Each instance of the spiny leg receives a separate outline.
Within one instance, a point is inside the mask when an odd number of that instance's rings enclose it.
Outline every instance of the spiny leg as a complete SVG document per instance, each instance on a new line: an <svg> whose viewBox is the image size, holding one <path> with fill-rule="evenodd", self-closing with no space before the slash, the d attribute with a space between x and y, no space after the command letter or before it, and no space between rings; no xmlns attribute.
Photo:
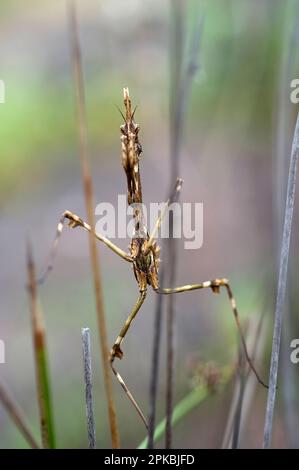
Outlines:
<svg viewBox="0 0 299 470"><path fill-rule="evenodd" d="M260 377L249 355L244 336L241 326L238 312L236 302L234 297L228 280L224 278L204 282L199 284L189 285L173 288L161 288L155 289L156 292L162 294L171 294L185 292L200 289L207 288L211 288L214 293L220 293L220 287L225 287L227 292L236 323L241 339L246 359L250 367L254 373L259 383L268 389L268 385L265 384Z"/></svg>
<svg viewBox="0 0 299 470"><path fill-rule="evenodd" d="M178 177L175 184L173 192L170 197L166 202L164 207L161 212L156 222L152 232L146 245L146 250L149 250L152 245L154 241L154 239L158 231L159 230L164 217L165 217L166 211L170 204L176 200L177 198L178 193L180 192L182 187L183 181L182 179Z"/></svg>
<svg viewBox="0 0 299 470"><path fill-rule="evenodd" d="M136 401L119 373L115 368L113 364L115 357L122 359L123 353L120 347L121 344L133 320L137 314L143 303L146 297L147 290L141 291L137 301L125 323L118 336L111 350L109 359L110 361L111 368L118 381L127 395L146 427L147 429L148 427L147 421L140 407Z"/></svg>
<svg viewBox="0 0 299 470"><path fill-rule="evenodd" d="M62 215L58 222L56 234L50 253L48 262L45 270L43 274L38 281L39 284L43 283L46 279L53 267L53 263L57 252L58 243L62 233L64 226L65 220L69 220L69 227L74 228L79 226L83 228L89 232L91 231L91 227L75 214L69 211L65 211ZM131 262L133 261L130 255L126 253L121 249L115 245L108 239L100 234L96 232L94 232L95 237L102 242L115 253L126 261Z"/></svg>

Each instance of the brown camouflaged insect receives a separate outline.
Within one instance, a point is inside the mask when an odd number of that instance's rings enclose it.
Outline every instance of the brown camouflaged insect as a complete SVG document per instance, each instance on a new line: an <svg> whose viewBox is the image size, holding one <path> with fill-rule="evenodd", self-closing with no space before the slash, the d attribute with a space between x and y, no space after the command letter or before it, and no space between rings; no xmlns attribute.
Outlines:
<svg viewBox="0 0 299 470"><path fill-rule="evenodd" d="M121 345L128 330L146 298L148 284L157 294L172 294L207 288L211 289L215 293L220 293L220 287L224 287L227 293L238 329L240 334L246 358L259 383L266 387L265 383L261 380L249 356L246 344L239 320L236 303L229 282L226 278L221 278L203 282L198 284L188 285L172 288L160 288L158 274L160 249L156 243L155 236L160 227L167 208L177 193L181 190L182 180L178 178L175 185L173 196L166 202L165 207L158 219L151 235L149 235L143 218L142 207L142 193L139 163L142 147L139 141L139 126L134 120L135 113L132 109L128 88L124 88L124 97L125 115L122 114L125 123L120 126L122 151L122 164L126 174L128 191L127 193L128 205L133 206L134 229L128 254L99 233L94 232L95 237L122 258L132 264L139 291L139 296L125 323L115 341L110 353L109 359L112 370L142 419L147 428L147 422L145 416L120 375L113 366L115 358L122 359L123 355ZM50 262L40 281L42 283L52 268L53 259L56 253L58 241L63 229L65 220L68 219L70 228L81 227L90 232L92 228L75 214L69 211L65 211L59 221L55 238L50 255Z"/></svg>

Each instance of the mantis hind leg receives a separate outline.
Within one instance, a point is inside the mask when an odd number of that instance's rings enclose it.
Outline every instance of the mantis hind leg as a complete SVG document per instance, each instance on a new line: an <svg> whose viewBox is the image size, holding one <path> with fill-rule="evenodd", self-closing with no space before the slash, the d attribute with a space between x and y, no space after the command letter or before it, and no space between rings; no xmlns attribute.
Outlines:
<svg viewBox="0 0 299 470"><path fill-rule="evenodd" d="M138 298L136 303L127 319L114 343L110 353L110 365L112 370L118 381L139 415L146 427L148 429L148 424L143 412L131 393L123 379L119 373L115 368L113 363L116 357L122 360L123 354L120 346L127 332L130 327L133 320L137 314L141 307L146 297L147 290L141 290Z"/></svg>
<svg viewBox="0 0 299 470"><path fill-rule="evenodd" d="M241 339L246 359L251 369L255 375L258 382L266 388L268 388L268 384L267 386L260 377L249 355L246 343L243 332L241 326L236 302L231 288L228 279L224 278L203 282L199 284L189 285L182 286L174 288L161 288L155 289L156 292L162 294L170 294L186 292L205 288L209 288L215 293L219 293L221 286L225 288L228 296L237 327L240 334Z"/></svg>

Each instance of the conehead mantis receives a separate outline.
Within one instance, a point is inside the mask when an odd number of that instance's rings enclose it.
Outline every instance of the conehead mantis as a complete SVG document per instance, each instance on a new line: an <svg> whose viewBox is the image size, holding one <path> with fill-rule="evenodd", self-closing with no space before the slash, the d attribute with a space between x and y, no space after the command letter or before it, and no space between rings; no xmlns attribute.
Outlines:
<svg viewBox="0 0 299 470"><path fill-rule="evenodd" d="M183 181L179 177L175 183L172 195L159 216L151 234L149 234L145 224L142 209L142 191L140 169L140 161L142 149L139 139L140 126L135 122L135 115L136 107L132 112L132 106L128 88L123 88L125 113L120 112L125 122L120 126L121 136L121 159L127 180L127 197L128 205L132 205L133 209L134 228L128 254L102 235L96 232L81 218L68 210L63 213L58 223L56 235L52 247L48 264L40 282L44 281L52 268L57 249L59 239L63 230L64 222L67 221L70 228L80 227L89 232L94 232L94 236L120 257L132 265L139 292L137 299L128 317L120 331L112 347L108 358L112 371L137 411L147 428L147 421L141 409L131 393L123 379L115 367L115 359L123 359L122 343L132 323L146 299L148 287L152 288L154 292L160 295L167 295L188 292L195 290L210 289L214 293L219 293L222 287L227 295L230 305L241 339L246 359L258 382L265 387L268 387L261 379L249 355L239 319L237 305L228 278L217 278L195 284L189 284L177 287L161 288L159 284L159 261L160 248L157 244L155 237L159 229L171 200L175 199L176 195L181 191Z"/></svg>

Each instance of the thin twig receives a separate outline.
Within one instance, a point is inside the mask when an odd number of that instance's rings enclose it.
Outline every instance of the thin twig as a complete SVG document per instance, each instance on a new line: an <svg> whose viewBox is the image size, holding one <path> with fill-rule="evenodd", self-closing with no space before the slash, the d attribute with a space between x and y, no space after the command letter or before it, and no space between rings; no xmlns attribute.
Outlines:
<svg viewBox="0 0 299 470"><path fill-rule="evenodd" d="M246 372L246 368L247 364L246 355L244 354L243 345L239 337L239 350L238 369L236 375L237 389L238 391L236 403L236 409L234 415L232 430L232 449L237 449L239 444L240 427L241 423L243 403L246 386L247 378L248 380L249 371ZM244 332L244 336L247 345L247 340L248 324ZM259 337L257 334L256 339L256 343ZM253 356L251 353L251 359L253 362Z"/></svg>
<svg viewBox="0 0 299 470"><path fill-rule="evenodd" d="M246 378L246 386L244 392L241 421L240 420L239 438L239 442L241 442L247 420L250 415L252 411L252 404L258 384L254 376L250 372L250 370L248 370ZM269 319L267 315L268 311L268 306L262 314L257 327L257 330L254 334L254 344L253 348L252 359L257 363L261 361L264 355L264 352L267 344Z"/></svg>
<svg viewBox="0 0 299 470"><path fill-rule="evenodd" d="M94 419L93 408L92 380L91 352L90 329L88 328L82 328L82 340L83 360L85 391L86 414L87 422L88 440L90 449L96 449L96 439Z"/></svg>
<svg viewBox="0 0 299 470"><path fill-rule="evenodd" d="M183 68L183 62L186 39L186 32L185 28L186 16L186 6L182 0L173 0L172 4L172 21L170 33L170 121L170 189L172 186L173 182L179 174L180 167L179 162L181 151L183 128L183 122L184 112L182 98L182 81L184 81L185 75Z"/></svg>
<svg viewBox="0 0 299 470"><path fill-rule="evenodd" d="M35 359L36 378L37 392L39 408L40 420L42 443L44 448L55 448L55 439L52 404L50 386L50 382L45 333L44 320L38 298L35 271L31 247L28 241L27 250L27 258L28 288L30 301L32 321L33 343Z"/></svg>
<svg viewBox="0 0 299 470"><path fill-rule="evenodd" d="M170 176L170 188L179 173L179 160L181 144L182 130L182 106L178 106L178 91L180 87L185 34L184 27L185 6L181 0L175 0L171 3L173 18L170 45L171 49L170 54L170 75L171 79L170 94L170 151L171 157ZM153 448L154 443L153 439L154 435L156 407L158 383L159 363L159 358L162 324L162 314L164 301L162 296L158 296L156 301L152 355L149 398L149 416L148 449ZM167 396L168 420L167 429L168 441L171 431L172 389L172 360L173 340L172 336L173 316L171 312L173 311L173 299L169 299L167 319L167 355L168 359L167 364ZM176 262L174 249L169 247L170 241L167 245L168 251L166 258L170 260L169 272L175 273L175 266ZM160 285L163 287L165 275L164 263L161 268L160 273ZM170 237L171 235L173 222L171 218L170 223Z"/></svg>
<svg viewBox="0 0 299 470"><path fill-rule="evenodd" d="M170 126L171 178L171 185L179 173L179 162L181 151L186 112L192 81L198 68L198 60L199 46L202 28L202 18L198 15L195 29L191 41L191 45L186 65L183 61L183 55L185 44L185 22L186 18L185 9L185 4L180 0L173 1L174 27L174 36L171 42L172 46L172 61L174 68L172 76L172 85L171 89L172 95L170 111L171 115ZM173 399L174 377L174 360L175 300L174 296L169 296L167 312L167 352L166 385L166 425L165 446L167 449L171 448L172 438L172 419ZM177 243L173 236L173 215L171 212L170 216L168 250L168 262L167 264L169 276L168 282L171 287L175 284L177 263L176 248Z"/></svg>
<svg viewBox="0 0 299 470"><path fill-rule="evenodd" d="M179 173L179 148L175 143L175 129L177 121L177 114L175 110L176 95L181 73L181 63L183 55L184 33L184 4L179 0L174 0L171 4L173 21L171 25L172 28L170 36L170 75L171 79L170 94L170 131L171 159L170 166L171 172L170 185L171 191L173 182L177 177ZM154 433L158 384L159 362L159 357L162 326L163 296L158 296L156 302L154 327L152 361L149 396L148 447L150 449L154 447ZM166 406L168 410L167 427L166 440L171 440L171 424L172 402L172 358L173 340L171 331L173 322L173 317L171 313L173 309L172 299L169 298L167 318L167 379ZM161 268L160 273L160 285L163 286L166 275L164 264ZM165 257L171 260L169 243L164 243L165 247L169 251ZM175 272L175 258L171 261L170 272ZM171 236L172 222L170 219L169 229Z"/></svg>
<svg viewBox="0 0 299 470"><path fill-rule="evenodd" d="M148 438L147 445L148 449L154 449L154 443L155 421L156 414L157 394L158 384L159 362L160 349L162 328L162 316L163 300L164 296L158 295L156 298L156 303L154 321L154 328L153 345L151 365L150 381L149 398L149 406L148 429ZM162 266L160 271L159 282L163 288L164 282L164 267Z"/></svg>
<svg viewBox="0 0 299 470"><path fill-rule="evenodd" d="M172 47L170 57L171 62L170 66L174 67L171 76L172 81L171 86L170 113L170 150L171 154L170 163L171 167L170 169L171 183L179 175L179 160L181 153L181 148L182 124L180 108L181 103L179 94L182 71L182 67L185 38L185 6L181 0L174 0L172 4L173 6L173 38L171 38L171 45ZM172 421L174 386L174 353L175 347L174 343L175 317L175 300L174 296L169 296L167 308L166 325L167 344L166 345L167 352L166 369L166 420L165 443L165 448L170 450L172 443ZM177 263L176 252L176 241L173 237L173 215L171 212L169 223L169 239L167 245L167 267L168 281L170 286L175 285Z"/></svg>
<svg viewBox="0 0 299 470"><path fill-rule="evenodd" d="M79 141L81 169L82 173L86 208L88 224L92 227L89 237L89 242L90 258L92 267L94 287L100 342L101 353L104 376L104 382L107 399L110 429L113 448L120 448L120 443L115 408L112 391L112 387L110 371L108 359L109 352L106 327L103 296L98 254L96 242L94 235L95 220L94 209L94 202L92 182L88 159L87 140L86 110L85 105L84 82L80 48L79 41L75 2L70 0L68 2L68 13L70 34L71 50L71 54L75 86L77 114L77 121Z"/></svg>
<svg viewBox="0 0 299 470"><path fill-rule="evenodd" d="M226 449L232 447L232 437L237 424L238 430L238 442L240 442L242 432L254 394L257 384L255 377L251 373L250 367L247 371L245 378L245 384L243 396L240 397L240 381L236 380L225 429L223 440L221 448ZM252 360L259 362L263 354L266 343L268 327L267 326L266 308L265 308L259 319L257 324L251 320L250 323L250 327L246 339ZM238 408L242 399L242 413L238 412ZM235 421L237 414L239 414L239 423ZM235 433L235 439L237 436Z"/></svg>
<svg viewBox="0 0 299 470"><path fill-rule="evenodd" d="M12 397L11 394L4 385L3 383L0 383L0 401L8 413L10 417L17 427L31 448L35 449L39 449L39 446L29 427L29 426L23 413L19 406Z"/></svg>
<svg viewBox="0 0 299 470"><path fill-rule="evenodd" d="M232 435L232 449L237 449L239 444L240 425L241 421L243 401L246 383L246 379L244 371L245 367L245 358L243 352L240 351L240 356L238 373L236 379L239 383L239 390L237 403L236 410L234 418L233 430Z"/></svg>
<svg viewBox="0 0 299 470"><path fill-rule="evenodd" d="M278 367L282 326L282 321L285 297L287 281L288 262L291 234L296 182L297 165L299 148L299 112L298 114L293 139L289 171L284 222L283 234L280 261L279 275L277 292L274 329L272 347L271 361L269 381L269 387L264 432L264 438L263 447L269 449L271 442L273 418L276 394Z"/></svg>

